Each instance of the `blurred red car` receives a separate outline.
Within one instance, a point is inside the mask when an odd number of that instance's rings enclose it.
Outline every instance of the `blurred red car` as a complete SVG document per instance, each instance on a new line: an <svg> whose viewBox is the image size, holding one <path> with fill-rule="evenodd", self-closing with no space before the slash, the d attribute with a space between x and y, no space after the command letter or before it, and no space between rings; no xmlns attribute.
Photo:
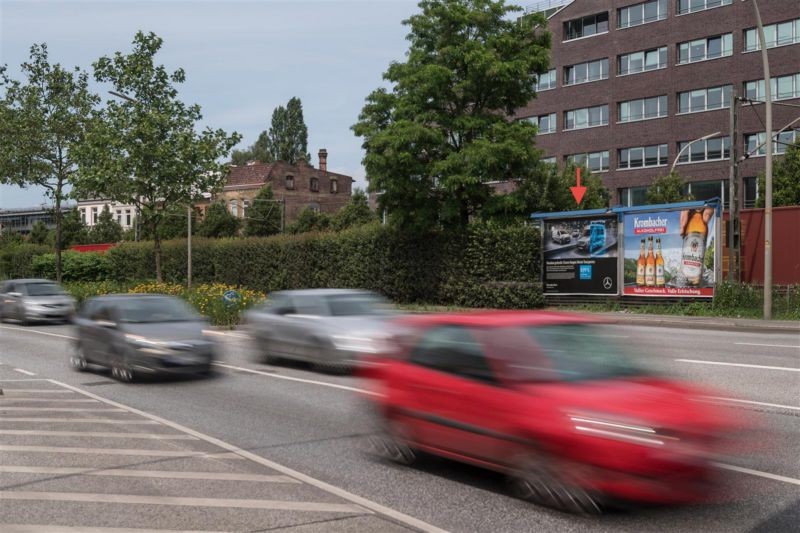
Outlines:
<svg viewBox="0 0 800 533"><path fill-rule="evenodd" d="M370 397L379 415L381 430L373 442L374 451L399 463L410 464L420 450L509 474L516 493L523 498L564 511L598 515L608 499L647 502L695 502L707 498L715 477L711 461L738 425L722 406L695 401L707 391L650 374L634 366L590 318L571 314L543 312L485 312L404 317L397 321L400 333L387 356L370 360L376 393Z"/></svg>

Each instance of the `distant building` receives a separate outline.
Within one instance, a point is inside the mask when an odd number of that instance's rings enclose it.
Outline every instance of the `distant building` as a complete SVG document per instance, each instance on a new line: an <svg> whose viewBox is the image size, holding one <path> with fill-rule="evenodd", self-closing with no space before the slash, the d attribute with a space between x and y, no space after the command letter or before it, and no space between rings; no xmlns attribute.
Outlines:
<svg viewBox="0 0 800 533"><path fill-rule="evenodd" d="M251 162L245 165L231 165L227 179L222 191L214 195L213 200L224 202L230 213L240 218L245 218L255 196L264 185L270 184L277 205L285 205L286 224L293 222L304 208L310 208L318 212L333 213L349 202L352 190L353 177L327 171L327 151L322 148L319 152L319 167L315 168L304 161L294 165L279 161L271 163Z"/></svg>
<svg viewBox="0 0 800 533"><path fill-rule="evenodd" d="M677 170L688 182L694 198L726 197L731 145L729 115L733 94L760 101L765 98L761 57L752 2L736 0L554 0L537 3L528 10L546 13L552 38L551 66L538 80L537 97L517 112L515 118L536 123L539 129L536 142L548 161L560 165L570 160L584 164L601 177L612 194L612 202L630 206L643 203L647 188L656 177L666 174L681 149ZM758 0L769 52L773 100L773 130L779 132L773 152L780 154L799 136L800 121L790 126L800 115L800 24L799 0ZM753 206L757 197L757 176L764 171L764 104L744 105L740 108L737 147L739 155L752 154L739 166L740 188L745 207Z"/></svg>
<svg viewBox="0 0 800 533"><path fill-rule="evenodd" d="M43 221L49 230L55 228L54 213L54 208L42 205L37 207L5 209L0 209L0 231L7 231L26 235L30 233L34 224L38 221ZM66 214L75 205L61 205L62 213Z"/></svg>
<svg viewBox="0 0 800 533"><path fill-rule="evenodd" d="M134 227L137 210L135 206L107 200L103 199L86 199L78 201L78 209L83 223L88 227L93 227L98 221L100 215L107 205L114 220L122 226L123 231Z"/></svg>

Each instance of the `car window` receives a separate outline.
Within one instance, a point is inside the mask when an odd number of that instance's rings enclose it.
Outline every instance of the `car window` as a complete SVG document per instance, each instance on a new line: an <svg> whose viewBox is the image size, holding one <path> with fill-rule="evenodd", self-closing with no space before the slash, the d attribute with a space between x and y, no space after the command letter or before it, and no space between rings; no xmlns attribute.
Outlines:
<svg viewBox="0 0 800 533"><path fill-rule="evenodd" d="M386 314L390 311L387 301L375 294L365 293L344 293L327 296L325 299L332 316L360 316Z"/></svg>
<svg viewBox="0 0 800 533"><path fill-rule="evenodd" d="M38 282L34 283L29 283L25 285L28 296L45 296L62 295L66 293L58 284L49 282Z"/></svg>
<svg viewBox="0 0 800 533"><path fill-rule="evenodd" d="M110 305L98 305L93 308L89 317L92 321L112 321L112 311Z"/></svg>
<svg viewBox="0 0 800 533"><path fill-rule="evenodd" d="M150 323L196 321L201 320L200 316L185 302L176 298L164 296L155 296L139 298L124 298L116 302L116 312L119 316L120 322L133 323Z"/></svg>
<svg viewBox="0 0 800 533"><path fill-rule="evenodd" d="M467 378L487 382L494 382L494 377L482 347L474 335L469 329L459 326L442 326L433 328L424 333L411 353L410 362L421 366Z"/></svg>
<svg viewBox="0 0 800 533"><path fill-rule="evenodd" d="M294 304L294 310L296 314L315 316L327 316L329 313L326 303L322 297L310 295L296 295L291 298Z"/></svg>
<svg viewBox="0 0 800 533"><path fill-rule="evenodd" d="M78 314L81 318L90 318L91 320L92 315L97 309L102 302L94 299L91 299L84 302Z"/></svg>

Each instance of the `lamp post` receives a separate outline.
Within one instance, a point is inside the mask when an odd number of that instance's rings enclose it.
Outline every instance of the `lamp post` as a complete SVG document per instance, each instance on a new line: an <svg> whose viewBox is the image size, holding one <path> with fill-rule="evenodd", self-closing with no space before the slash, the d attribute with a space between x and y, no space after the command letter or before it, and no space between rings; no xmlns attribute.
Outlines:
<svg viewBox="0 0 800 533"><path fill-rule="evenodd" d="M674 160L669 173L673 173L680 157L685 150L690 146L695 143L701 141L714 137L722 133L718 131L704 136L689 142L679 151Z"/></svg>

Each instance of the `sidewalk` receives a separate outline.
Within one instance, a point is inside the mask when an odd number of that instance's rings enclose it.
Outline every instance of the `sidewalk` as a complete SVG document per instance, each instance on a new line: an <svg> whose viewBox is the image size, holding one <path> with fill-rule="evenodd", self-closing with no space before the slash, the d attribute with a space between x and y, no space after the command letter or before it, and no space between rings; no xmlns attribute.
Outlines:
<svg viewBox="0 0 800 533"><path fill-rule="evenodd" d="M608 312L604 313L590 313L616 324L667 327L732 331L746 331L762 333L800 334L800 321L780 320L773 320L767 321L756 319L667 315L644 314L621 312Z"/></svg>

